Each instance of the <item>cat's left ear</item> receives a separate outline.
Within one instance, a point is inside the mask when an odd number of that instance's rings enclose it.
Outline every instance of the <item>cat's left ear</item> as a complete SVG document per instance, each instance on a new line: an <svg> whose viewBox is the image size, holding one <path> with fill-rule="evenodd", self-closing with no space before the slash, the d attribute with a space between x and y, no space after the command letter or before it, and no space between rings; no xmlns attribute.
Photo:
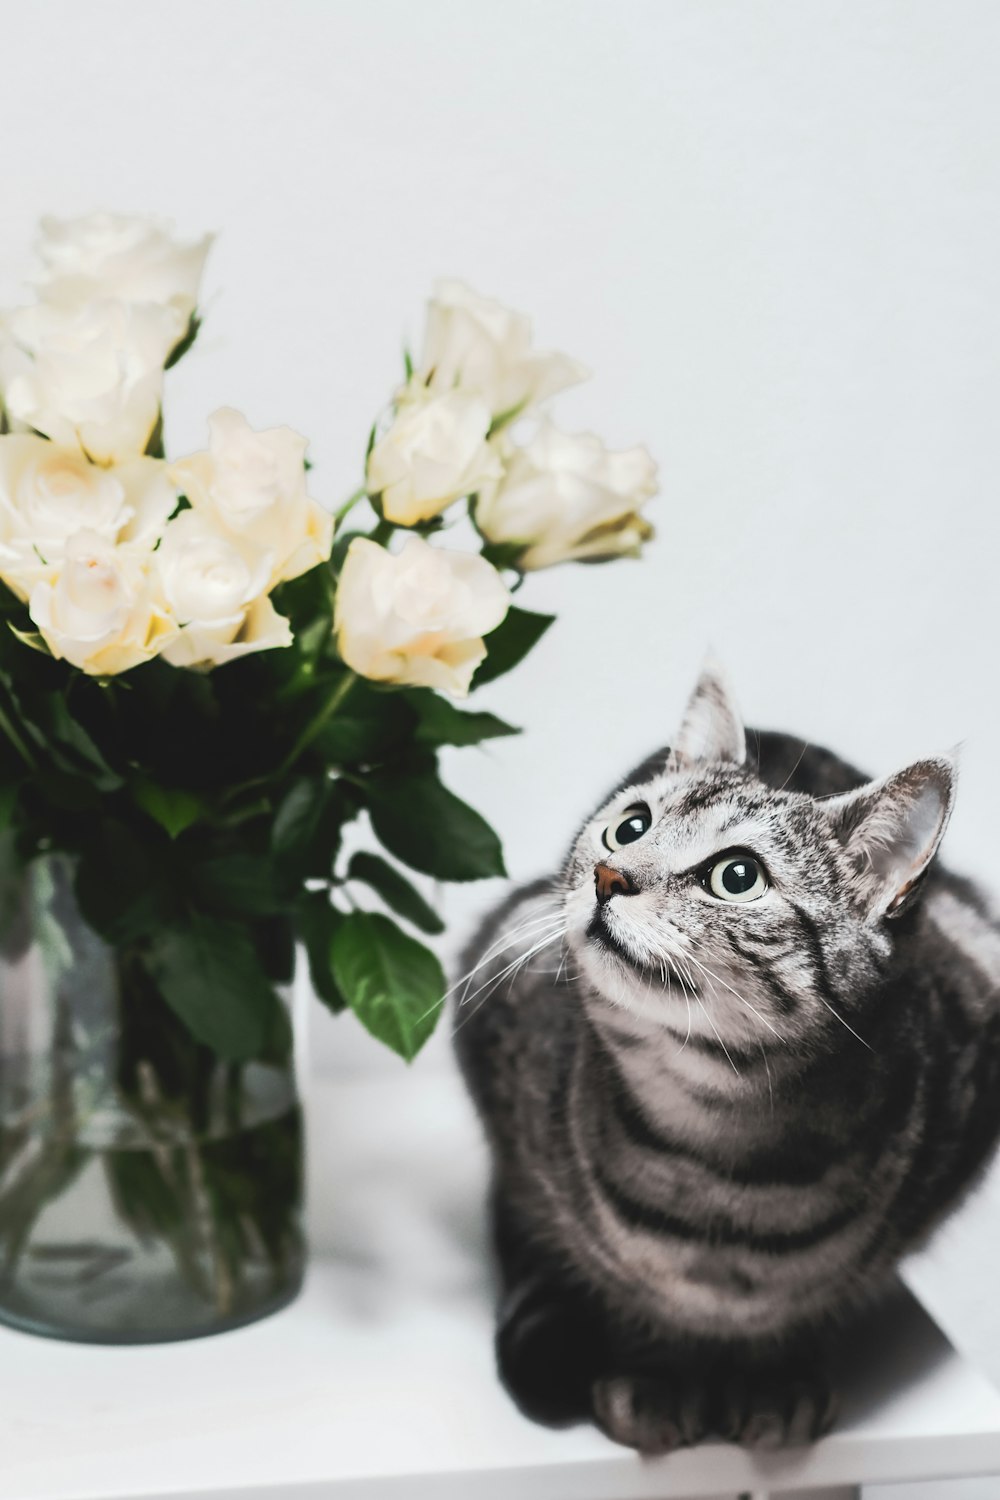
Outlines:
<svg viewBox="0 0 1000 1500"><path fill-rule="evenodd" d="M687 707L681 728L672 749L672 759L679 768L686 769L700 764L723 763L742 765L746 756L745 736L742 719L720 666L711 658L705 665Z"/></svg>
<svg viewBox="0 0 1000 1500"><path fill-rule="evenodd" d="M946 829L954 803L957 781L957 766L955 760L945 756L919 761L890 777L816 804L830 820L854 867L856 888L863 905L873 914L893 918L905 911L914 901Z"/></svg>

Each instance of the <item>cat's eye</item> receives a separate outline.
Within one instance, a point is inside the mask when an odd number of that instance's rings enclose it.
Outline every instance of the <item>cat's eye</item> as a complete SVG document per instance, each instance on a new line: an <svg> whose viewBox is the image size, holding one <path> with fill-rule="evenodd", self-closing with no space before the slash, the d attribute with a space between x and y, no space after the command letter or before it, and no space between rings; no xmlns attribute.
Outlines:
<svg viewBox="0 0 1000 1500"><path fill-rule="evenodd" d="M644 804L635 804L614 820L603 830L602 841L608 850L614 851L642 837L652 825L652 817L649 807Z"/></svg>
<svg viewBox="0 0 1000 1500"><path fill-rule="evenodd" d="M739 903L756 900L768 890L767 878L761 863L747 851L733 851L714 862L708 870L706 884L711 893L723 901Z"/></svg>

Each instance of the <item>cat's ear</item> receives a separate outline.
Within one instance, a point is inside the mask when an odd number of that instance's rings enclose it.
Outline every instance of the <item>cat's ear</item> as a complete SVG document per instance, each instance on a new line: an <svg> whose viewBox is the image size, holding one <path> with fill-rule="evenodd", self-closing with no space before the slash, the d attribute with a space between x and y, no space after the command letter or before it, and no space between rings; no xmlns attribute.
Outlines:
<svg viewBox="0 0 1000 1500"><path fill-rule="evenodd" d="M743 764L746 756L745 735L741 716L733 699L723 672L714 660L708 660L687 706L682 725L672 749L672 761L682 769L705 763Z"/></svg>
<svg viewBox="0 0 1000 1500"><path fill-rule="evenodd" d="M851 860L858 899L870 913L888 917L898 916L912 904L945 832L954 802L957 780L956 760L943 756L917 762L894 775L852 792L818 802Z"/></svg>

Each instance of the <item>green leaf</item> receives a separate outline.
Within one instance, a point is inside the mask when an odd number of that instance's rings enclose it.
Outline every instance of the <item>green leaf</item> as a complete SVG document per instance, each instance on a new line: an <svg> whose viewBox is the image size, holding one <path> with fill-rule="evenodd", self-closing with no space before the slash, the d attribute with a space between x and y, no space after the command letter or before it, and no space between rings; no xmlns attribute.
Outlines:
<svg viewBox="0 0 1000 1500"><path fill-rule="evenodd" d="M522 401L504 410L493 418L489 429L488 436L492 437L516 419L526 407L528 401Z"/></svg>
<svg viewBox="0 0 1000 1500"><path fill-rule="evenodd" d="M331 633L334 581L328 563L322 562L293 579L280 585L273 596L276 609L289 620L295 639L296 649L311 655L328 641Z"/></svg>
<svg viewBox="0 0 1000 1500"><path fill-rule="evenodd" d="M344 782L334 782L322 775L299 778L294 782L278 809L272 830L272 849L280 889L297 886L308 877L328 879L338 850L342 827L357 811L357 793Z"/></svg>
<svg viewBox="0 0 1000 1500"><path fill-rule="evenodd" d="M375 833L388 850L411 867L445 880L464 881L506 874L498 836L478 813L445 788L433 773L381 774L365 782L364 792Z"/></svg>
<svg viewBox="0 0 1000 1500"><path fill-rule="evenodd" d="M217 915L242 917L271 915L286 909L287 904L277 892L274 861L266 855L242 853L213 857L194 865L190 872L190 892L195 903Z"/></svg>
<svg viewBox="0 0 1000 1500"><path fill-rule="evenodd" d="M421 717L415 736L418 743L462 746L476 744L488 739L518 734L520 730L494 715L484 712L462 712L446 699L427 689L413 691L406 695Z"/></svg>
<svg viewBox="0 0 1000 1500"><path fill-rule="evenodd" d="M114 946L125 946L158 929L175 916L175 900L165 879L161 863L124 824L105 819L81 857L75 881L76 897L84 918L98 933Z"/></svg>
<svg viewBox="0 0 1000 1500"><path fill-rule="evenodd" d="M300 900L297 909L299 935L306 948L311 982L317 996L333 1013L340 1013L346 1008L347 1003L337 984L332 967L332 945L335 932L344 919L342 914L331 905L328 892L324 889L309 892Z"/></svg>
<svg viewBox="0 0 1000 1500"><path fill-rule="evenodd" d="M515 667L538 642L553 622L554 616L531 612L512 606L501 624L485 638L488 655L475 673L472 685L477 687L491 681Z"/></svg>
<svg viewBox="0 0 1000 1500"><path fill-rule="evenodd" d="M415 713L405 694L372 690L359 680L343 704L317 734L313 745L329 764L346 766L371 763L385 758L409 743L418 721Z"/></svg>
<svg viewBox="0 0 1000 1500"><path fill-rule="evenodd" d="M123 783L120 774L114 769L90 732L80 720L69 701L72 684L66 694L49 691L32 706L31 720L47 737L49 755L64 769L74 773L83 773L94 786L105 792L117 790ZM99 691L92 682L85 685L90 692Z"/></svg>
<svg viewBox="0 0 1000 1500"><path fill-rule="evenodd" d="M289 1008L274 994L274 1003L269 1006L263 1040L258 1054L259 1060L272 1066L285 1067L291 1062L294 1053L295 1037ZM291 950L288 968L280 977L272 973L270 977L274 983L285 985L290 984L294 976L295 955L293 946Z"/></svg>
<svg viewBox="0 0 1000 1500"><path fill-rule="evenodd" d="M203 816L205 809L203 801L195 794L179 789L166 787L144 778L136 778L132 785L132 794L136 804L165 829L172 840Z"/></svg>
<svg viewBox="0 0 1000 1500"><path fill-rule="evenodd" d="M337 983L360 1022L377 1038L409 1062L432 1033L441 1010L446 988L444 973L436 956L419 942L403 933L388 916L359 912L345 916L334 935L332 945L333 970Z"/></svg>
<svg viewBox="0 0 1000 1500"><path fill-rule="evenodd" d="M145 961L151 975L165 999L196 1039L224 1058L243 1062L260 1054L276 1030L274 1012L281 1002L263 974L252 941L243 925L195 915L186 924L163 928L153 936Z"/></svg>
<svg viewBox="0 0 1000 1500"><path fill-rule="evenodd" d="M195 310L191 315L185 332L170 353L164 368L169 370L187 353L196 340L201 324L201 319Z"/></svg>
<svg viewBox="0 0 1000 1500"><path fill-rule="evenodd" d="M0 832L5 831L10 824L23 782L23 777L4 779L0 784Z"/></svg>
<svg viewBox="0 0 1000 1500"><path fill-rule="evenodd" d="M337 534L331 553L331 564L335 574L339 574L351 544L360 537L366 537L367 533L345 529Z"/></svg>
<svg viewBox="0 0 1000 1500"><path fill-rule="evenodd" d="M347 880L359 880L370 887L397 914L429 934L444 932L444 922L423 897L404 876L380 856L362 851L353 856L347 869Z"/></svg>
<svg viewBox="0 0 1000 1500"><path fill-rule="evenodd" d="M165 458L163 419L162 407L159 407L155 424L147 441L144 451L145 455L159 459Z"/></svg>
<svg viewBox="0 0 1000 1500"><path fill-rule="evenodd" d="M519 570L520 560L531 543L525 542L510 542L494 543L488 542L481 548L481 556L499 570Z"/></svg>
<svg viewBox="0 0 1000 1500"><path fill-rule="evenodd" d="M33 774L31 785L34 790L41 793L46 802L62 811L74 813L99 812L104 800L98 787L84 775L74 775L44 766Z"/></svg>
<svg viewBox="0 0 1000 1500"><path fill-rule="evenodd" d="M8 628L18 641L35 651L47 656L52 654L49 647L40 633L36 631L27 631L21 630L8 621Z"/></svg>
<svg viewBox="0 0 1000 1500"><path fill-rule="evenodd" d="M248 928L259 963L268 979L278 985L287 985L293 981L295 969L295 930L294 923L287 911L259 918Z"/></svg>
<svg viewBox="0 0 1000 1500"><path fill-rule="evenodd" d="M324 776L311 776L297 779L277 809L271 835L271 847L278 865L284 869L293 868L305 860L310 843L321 823L329 784Z"/></svg>
<svg viewBox="0 0 1000 1500"><path fill-rule="evenodd" d="M18 853L15 835L11 829L5 828L0 834L0 949L2 949L23 910L26 868Z"/></svg>

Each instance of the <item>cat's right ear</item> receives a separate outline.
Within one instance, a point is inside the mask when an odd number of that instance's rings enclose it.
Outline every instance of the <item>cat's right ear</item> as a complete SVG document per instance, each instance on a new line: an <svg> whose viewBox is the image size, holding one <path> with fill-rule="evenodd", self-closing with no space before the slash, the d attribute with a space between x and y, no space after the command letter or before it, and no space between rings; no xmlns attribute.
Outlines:
<svg viewBox="0 0 1000 1500"><path fill-rule="evenodd" d="M873 914L895 918L908 908L916 897L946 829L954 802L957 777L956 761L944 756L920 761L885 779L818 803L848 855L853 871L855 889L862 905Z"/></svg>
<svg viewBox="0 0 1000 1500"><path fill-rule="evenodd" d="M701 764L722 763L742 765L746 756L745 734L742 719L722 670L716 662L710 659L703 668L700 678L688 703L681 728L672 749L671 761L678 769L689 769Z"/></svg>

